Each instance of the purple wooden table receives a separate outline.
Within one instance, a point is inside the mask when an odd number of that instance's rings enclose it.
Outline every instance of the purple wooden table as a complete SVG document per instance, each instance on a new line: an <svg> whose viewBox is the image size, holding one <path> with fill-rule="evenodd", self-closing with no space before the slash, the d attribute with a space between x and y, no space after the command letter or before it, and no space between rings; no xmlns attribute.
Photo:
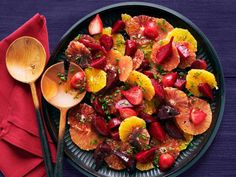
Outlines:
<svg viewBox="0 0 236 177"><path fill-rule="evenodd" d="M236 164L236 120L235 116L236 104L236 53L236 1L232 0L223 1L221 0L213 0L209 1L203 0L194 1L184 0L179 1L175 0L159 0L158 2L153 0L148 2L157 3L173 9L179 12L190 19L203 31L212 43L216 50L223 66L225 76L226 88L226 106L223 120L218 133L213 143L203 157L191 168L180 176L197 177L199 176L204 177L211 177L222 176L227 177L229 176L236 177L236 172L235 168ZM21 1L13 0L10 3L9 0L0 0L0 40L8 35L28 19L38 12L46 16L49 34L50 49L53 50L62 35L66 32L68 28L85 15L101 7L112 4L119 1L112 0L100 1L91 0L87 1L69 0L71 1L55 1L51 0L50 2L42 1L35 1L25 0ZM65 158L64 175L69 177L84 176L71 166Z"/></svg>

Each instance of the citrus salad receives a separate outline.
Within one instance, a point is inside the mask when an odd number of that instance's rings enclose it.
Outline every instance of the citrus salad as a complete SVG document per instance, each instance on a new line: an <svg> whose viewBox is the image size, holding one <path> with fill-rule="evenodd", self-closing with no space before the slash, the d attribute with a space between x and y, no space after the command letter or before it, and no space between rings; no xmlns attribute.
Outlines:
<svg viewBox="0 0 236 177"><path fill-rule="evenodd" d="M207 64L205 60L196 57L197 47L197 41L187 29L176 28L163 18L158 18L142 15L132 17L127 14L122 14L120 19L115 22L111 27L105 27L98 13L91 21L88 27L89 34L80 34L70 42L65 52L67 59L71 62L75 62L83 68L84 72L77 72L70 81L70 86L81 91L87 90L86 97L84 101L69 111L68 116L69 130L72 141L81 149L87 151L94 150L94 157L97 170L106 164L114 170L120 170L127 169L130 173L136 169L143 171L158 168L162 171L168 170L173 166L181 151L187 148L194 136L206 132L212 123L212 112L209 103L214 99L213 90L218 88L214 74L207 70Z"/></svg>

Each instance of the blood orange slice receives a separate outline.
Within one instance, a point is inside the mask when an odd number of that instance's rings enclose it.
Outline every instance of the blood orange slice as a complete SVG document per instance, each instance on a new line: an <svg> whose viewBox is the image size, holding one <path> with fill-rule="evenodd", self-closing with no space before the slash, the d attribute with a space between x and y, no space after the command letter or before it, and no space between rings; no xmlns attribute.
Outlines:
<svg viewBox="0 0 236 177"><path fill-rule="evenodd" d="M206 112L206 116L204 121L197 125L195 125L191 122L190 118L190 114L189 116L176 117L176 122L181 129L186 133L190 134L191 135L196 135L204 133L206 131L207 131L211 124L212 120L212 112L209 103L206 102L206 101L196 97L191 97L189 100L190 109L196 108L202 110L205 114Z"/></svg>
<svg viewBox="0 0 236 177"><path fill-rule="evenodd" d="M73 108L69 111L68 116L68 124L70 125L70 129L69 130L72 141L83 150L87 151L96 149L97 145L102 142L104 138L100 136L95 132L91 126L91 120L95 115L94 109L90 106L86 104L80 104L80 105Z"/></svg>
<svg viewBox="0 0 236 177"><path fill-rule="evenodd" d="M164 61L163 62L161 65L163 70L166 71L171 71L176 68L179 64L180 62L180 58L177 50L173 42L172 45L172 52L171 56L170 56ZM156 42L153 46L151 56L152 61L155 62L156 60L157 53L158 53L160 49L163 44L164 43L158 42Z"/></svg>
<svg viewBox="0 0 236 177"><path fill-rule="evenodd" d="M142 50L140 49L138 49L135 53L134 57L133 58L133 68L134 70L138 69L141 65L144 59L144 54Z"/></svg>

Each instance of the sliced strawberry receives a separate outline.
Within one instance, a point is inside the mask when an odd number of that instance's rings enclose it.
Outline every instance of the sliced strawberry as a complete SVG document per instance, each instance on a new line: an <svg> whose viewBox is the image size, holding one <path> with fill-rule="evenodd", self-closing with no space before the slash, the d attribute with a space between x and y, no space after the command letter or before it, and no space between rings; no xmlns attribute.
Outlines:
<svg viewBox="0 0 236 177"><path fill-rule="evenodd" d="M167 87L171 87L174 86L175 83L178 75L177 72L171 72L173 73L169 73L163 76L162 78L162 82L163 86Z"/></svg>
<svg viewBox="0 0 236 177"><path fill-rule="evenodd" d="M183 90L185 88L186 80L184 79L179 78L175 80L177 81L174 83L174 87L178 88L179 90Z"/></svg>
<svg viewBox="0 0 236 177"><path fill-rule="evenodd" d="M155 153L157 149L157 147L153 147L153 148L146 150L140 152L135 155L135 157L137 161L137 162L144 163L150 162L153 161L155 154Z"/></svg>
<svg viewBox="0 0 236 177"><path fill-rule="evenodd" d="M101 45L107 50L105 51L109 51L113 46L113 40L112 36L106 35L108 34L103 34L100 38L99 40Z"/></svg>
<svg viewBox="0 0 236 177"><path fill-rule="evenodd" d="M204 97L209 98L211 100L213 100L213 93L211 88L209 84L207 83L203 83L199 84L198 88L201 93Z"/></svg>
<svg viewBox="0 0 236 177"><path fill-rule="evenodd" d="M194 107L191 111L190 115L190 119L191 121L194 125L198 125L204 121L207 115L206 113L199 109L195 108Z"/></svg>
<svg viewBox="0 0 236 177"><path fill-rule="evenodd" d="M128 90L122 90L121 92L131 104L136 105L138 105L142 103L143 99L143 93L141 89L142 88L137 87L139 86L134 86L136 87L133 87Z"/></svg>
<svg viewBox="0 0 236 177"><path fill-rule="evenodd" d="M146 123L151 123L156 121L156 119L154 119L151 115L147 114L142 111L140 112L138 113L140 114L138 114L140 118L144 119Z"/></svg>
<svg viewBox="0 0 236 177"><path fill-rule="evenodd" d="M174 161L175 163L175 159L171 154L167 153L164 153L163 155L162 153L159 159L158 166L159 164L160 170L161 170L163 171L169 169L172 165L173 167Z"/></svg>
<svg viewBox="0 0 236 177"><path fill-rule="evenodd" d="M202 69L206 70L207 68L207 64L205 60L199 59L197 60L196 60L192 63L191 68L194 69Z"/></svg>
<svg viewBox="0 0 236 177"><path fill-rule="evenodd" d="M90 23L88 28L90 36L91 35L93 35L101 33L103 28L103 23L98 13L95 17Z"/></svg>
<svg viewBox="0 0 236 177"><path fill-rule="evenodd" d="M125 23L121 20L117 20L114 24L112 28L112 30L111 34L113 34L119 32L125 28Z"/></svg>
<svg viewBox="0 0 236 177"><path fill-rule="evenodd" d="M158 37L158 30L157 23L156 23L152 21L148 22L144 27L144 31L143 32L144 36L148 37L146 38L154 39Z"/></svg>
<svg viewBox="0 0 236 177"><path fill-rule="evenodd" d="M161 47L157 53L156 56L155 62L158 64L162 64L168 57L172 55L172 42L174 38L172 37L169 42L169 43Z"/></svg>
<svg viewBox="0 0 236 177"><path fill-rule="evenodd" d="M161 100L164 100L165 95L163 86L156 80L155 79L151 79L151 81L155 91L155 95Z"/></svg>
<svg viewBox="0 0 236 177"><path fill-rule="evenodd" d="M166 134L164 130L161 126L159 122L155 122L151 123L149 128L149 132L151 136L158 140L163 141L166 139Z"/></svg>
<svg viewBox="0 0 236 177"><path fill-rule="evenodd" d="M190 56L190 52L188 48L187 49L186 45L182 44L177 44L176 47L179 55L181 59L186 59Z"/></svg>
<svg viewBox="0 0 236 177"><path fill-rule="evenodd" d="M109 131L107 124L104 118L100 116L95 116L92 120L92 124L96 131L102 135L104 136L108 136L110 132Z"/></svg>
<svg viewBox="0 0 236 177"><path fill-rule="evenodd" d="M130 108L121 108L120 110L119 108L120 117L124 119L128 117L135 116L137 116L137 112Z"/></svg>
<svg viewBox="0 0 236 177"><path fill-rule="evenodd" d="M125 55L131 56L132 57L135 53L137 49L137 45L136 42L135 42L132 40L126 40Z"/></svg>
<svg viewBox="0 0 236 177"><path fill-rule="evenodd" d="M105 55L107 53L104 47L103 47L97 43L93 42L91 42L91 41L84 38L80 38L82 39L79 39L79 42L83 44L87 47L93 50L98 50L104 53Z"/></svg>
<svg viewBox="0 0 236 177"><path fill-rule="evenodd" d="M106 58L107 57L103 56L97 59L92 61L91 66L92 67L99 69L104 69L106 65Z"/></svg>

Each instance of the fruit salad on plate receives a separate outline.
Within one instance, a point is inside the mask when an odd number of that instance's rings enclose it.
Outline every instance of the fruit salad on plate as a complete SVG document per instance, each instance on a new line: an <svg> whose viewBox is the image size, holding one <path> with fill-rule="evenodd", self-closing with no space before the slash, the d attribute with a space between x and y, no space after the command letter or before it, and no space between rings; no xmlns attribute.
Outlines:
<svg viewBox="0 0 236 177"><path fill-rule="evenodd" d="M72 141L81 149L87 151L94 151L93 157L98 171L104 164L115 170L121 170L125 169L132 173L135 169L142 171L158 168L162 171L170 169L174 164L180 153L188 147L194 137L207 131L212 121L212 111L209 103L214 99L213 91L218 89L214 74L207 70L207 64L204 58L198 58L196 54L197 50L197 42L191 33L186 29L174 27L165 19L142 15L132 17L127 14L121 14L121 18L111 26L104 26L98 13L91 21L88 27L88 34L80 34L70 42L65 52L67 59L81 66L86 73L76 73L69 82L72 88L88 91L83 102L71 109L68 114L69 131Z"/></svg>

